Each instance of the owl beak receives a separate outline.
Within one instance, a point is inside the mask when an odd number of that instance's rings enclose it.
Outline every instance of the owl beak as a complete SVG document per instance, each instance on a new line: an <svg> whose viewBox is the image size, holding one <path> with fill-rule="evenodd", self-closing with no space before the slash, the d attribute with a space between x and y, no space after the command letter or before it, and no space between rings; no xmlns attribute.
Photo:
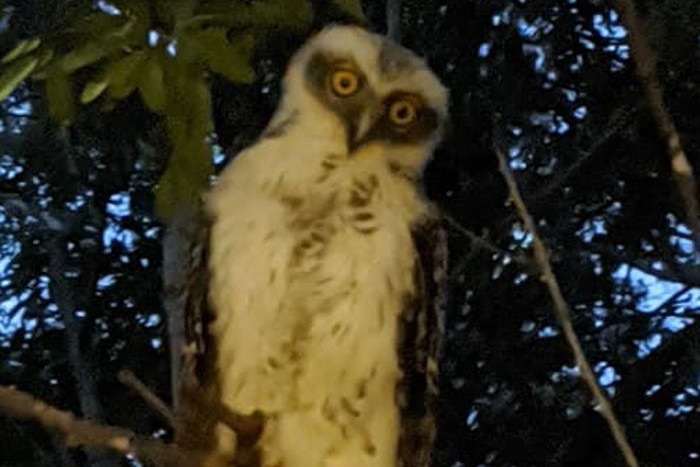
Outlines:
<svg viewBox="0 0 700 467"><path fill-rule="evenodd" d="M386 107L382 104L374 106L370 106L365 110L360 113L352 123L349 133L349 138L348 145L350 154L358 148L372 140L374 136L373 131L377 124L384 114Z"/></svg>

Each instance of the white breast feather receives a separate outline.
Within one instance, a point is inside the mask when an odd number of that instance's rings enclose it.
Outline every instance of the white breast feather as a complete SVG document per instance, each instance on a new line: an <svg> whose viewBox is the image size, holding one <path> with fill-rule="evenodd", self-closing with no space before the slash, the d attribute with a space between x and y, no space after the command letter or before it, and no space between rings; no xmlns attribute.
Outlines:
<svg viewBox="0 0 700 467"><path fill-rule="evenodd" d="M285 467L395 467L399 421L394 389L400 375L397 352L397 321L407 294L412 291L414 251L409 227L424 213L425 205L412 184L390 173L381 154L372 154L371 147L347 160L342 147L331 144L343 138L328 138L328 132L341 131L337 126L292 131L283 138L264 140L240 155L222 175L207 202L214 221L211 233L211 296L216 318L211 330L219 342L218 368L222 375L223 402L243 414L260 408L269 418L263 437L264 466L271 466L283 459ZM306 204L322 203L337 195L335 207L327 218L335 231L317 270L304 272L305 265L290 265L302 233L289 225L293 210L280 199L280 195L300 198ZM349 224L345 210L353 179L365 180L372 174L378 178L377 190L370 206L379 229L370 234L360 234ZM329 154L342 155L339 167L323 182L317 183L322 159ZM231 436L221 429L221 449L232 449ZM324 138L314 139L308 136L310 131L324 132ZM322 285L310 279L328 277Z"/></svg>

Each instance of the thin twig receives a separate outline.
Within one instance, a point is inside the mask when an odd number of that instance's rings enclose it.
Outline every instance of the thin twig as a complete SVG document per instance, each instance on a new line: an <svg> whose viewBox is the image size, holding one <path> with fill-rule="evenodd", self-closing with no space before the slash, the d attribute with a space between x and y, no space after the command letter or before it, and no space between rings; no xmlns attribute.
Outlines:
<svg viewBox="0 0 700 467"><path fill-rule="evenodd" d="M578 337L573 327L570 307L564 298L548 257L548 252L542 240L538 235L535 224L520 193L513 175L508 166L507 159L501 151L496 150L499 161L499 168L504 177L514 204L527 229L532 235L535 259L539 266L542 281L546 284L554 304L555 315L574 357L582 377L600 408L601 413L607 422L614 438L629 467L638 467L639 463L613 410L612 406L599 386L595 375L583 351Z"/></svg>
<svg viewBox="0 0 700 467"><path fill-rule="evenodd" d="M442 212L442 218L456 231L468 239L476 245L495 255L504 255L509 253L502 249L465 227L450 215Z"/></svg>
<svg viewBox="0 0 700 467"><path fill-rule="evenodd" d="M444 221L458 233L468 239L474 247L472 252L477 252L480 248L486 251L497 257L507 257L524 269L528 273L537 270L537 266L530 258L502 249L488 240L483 236L478 235L474 232L465 227L454 218L445 212L441 214ZM455 278L462 274L469 261L473 259L473 255L467 255L456 262L452 270L451 276Z"/></svg>
<svg viewBox="0 0 700 467"><path fill-rule="evenodd" d="M131 389L136 393L149 405L168 423L171 428L175 428L176 424L174 415L168 406L142 382L137 378L133 372L124 369L119 372L117 377L120 382Z"/></svg>
<svg viewBox="0 0 700 467"><path fill-rule="evenodd" d="M588 148L578 151L579 157L570 165L557 173L553 179L528 197L531 203L536 203L548 197L559 189L563 185L574 175L579 172L583 165L587 162L594 156L598 154L600 149L605 145L625 127L632 121L632 118L636 116L637 112L624 108L620 111L614 111L612 116L605 123L601 132L596 139Z"/></svg>
<svg viewBox="0 0 700 467"><path fill-rule="evenodd" d="M222 401L218 400L212 400L203 388L192 381L185 381L182 388L183 392L183 405L191 409L194 408L201 414L205 414L206 418L219 422L227 426L237 434L238 442L244 444L255 444L263 432L266 421L265 417L262 412L256 410L250 414L245 415L235 411Z"/></svg>
<svg viewBox="0 0 700 467"><path fill-rule="evenodd" d="M93 421L75 418L70 412L60 410L45 403L24 392L5 386L0 386L0 412L4 413L18 419L38 422L47 429L56 431L64 436L65 443L69 446L80 446L107 449L122 455L133 455L143 461L150 461L157 465L164 467L188 467L198 464L202 454L181 449L177 446L156 440L139 437L127 429L102 425Z"/></svg>
<svg viewBox="0 0 700 467"><path fill-rule="evenodd" d="M696 255L700 254L700 211L696 194L696 183L692 167L683 149L680 138L674 123L663 100L663 93L657 70L657 55L647 39L643 23L632 0L611 0L620 14L623 23L629 33L629 44L632 57L636 66L636 73L642 85L654 116L660 128L661 134L667 145L673 174L684 204L688 224L693 234Z"/></svg>
<svg viewBox="0 0 700 467"><path fill-rule="evenodd" d="M654 309L647 312L643 312L645 316L650 316L656 314L660 314L663 316L668 316L669 314L664 312L665 309L675 304L680 298L688 293L693 287L686 285L670 296L656 307ZM682 314L686 315L686 311Z"/></svg>

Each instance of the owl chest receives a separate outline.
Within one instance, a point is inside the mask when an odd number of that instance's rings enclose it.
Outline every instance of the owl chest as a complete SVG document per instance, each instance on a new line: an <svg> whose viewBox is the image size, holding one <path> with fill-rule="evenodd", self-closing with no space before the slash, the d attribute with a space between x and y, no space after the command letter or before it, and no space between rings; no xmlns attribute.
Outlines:
<svg viewBox="0 0 700 467"><path fill-rule="evenodd" d="M396 193L386 192L393 187L373 174L363 176L342 177L345 183L329 181L328 190L318 192L294 206L289 205L289 228L295 239L291 254L290 269L290 297L293 304L291 311L303 330L298 335L302 347L321 345L318 355L339 354L351 360L371 336L386 341L387 348L383 351L393 352L395 324L413 288L414 249L410 232L412 219L406 213L411 211L392 203L399 199ZM361 372L372 370L364 367Z"/></svg>
<svg viewBox="0 0 700 467"><path fill-rule="evenodd" d="M288 299L290 319L294 321L294 354L300 356L297 376L298 394L308 404L326 400L324 409L342 419L345 405L351 404L353 417L368 417L372 406L390 403L378 400L385 392L391 395L398 375L398 363L396 359L396 340L399 318L413 289L414 255L410 218L398 207L386 201L398 199L385 191L387 185L375 176L369 175L365 177L346 177L347 185L333 184L332 188L289 208L289 228L296 239L291 255Z"/></svg>
<svg viewBox="0 0 700 467"><path fill-rule="evenodd" d="M288 200L288 226L296 240L291 254L290 269L293 275L306 276L316 276L325 291L335 286L349 287L367 276L375 276L383 281L402 282L401 276L409 272L412 266L413 248L410 232L412 221L412 210L397 204L395 193L386 193L387 188L376 175L345 177L344 183L321 184L321 188L307 197ZM407 288L409 284L397 284L401 288Z"/></svg>

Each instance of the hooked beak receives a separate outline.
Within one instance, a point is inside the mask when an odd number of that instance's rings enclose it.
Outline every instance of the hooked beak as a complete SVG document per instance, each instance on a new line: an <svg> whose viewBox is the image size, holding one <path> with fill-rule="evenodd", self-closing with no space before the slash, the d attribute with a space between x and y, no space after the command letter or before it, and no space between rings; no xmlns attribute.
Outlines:
<svg viewBox="0 0 700 467"><path fill-rule="evenodd" d="M374 106L370 106L359 113L352 121L348 133L348 144L349 152L353 153L356 149L365 144L373 139L373 131L377 123L384 115L385 109L383 104L379 104Z"/></svg>

